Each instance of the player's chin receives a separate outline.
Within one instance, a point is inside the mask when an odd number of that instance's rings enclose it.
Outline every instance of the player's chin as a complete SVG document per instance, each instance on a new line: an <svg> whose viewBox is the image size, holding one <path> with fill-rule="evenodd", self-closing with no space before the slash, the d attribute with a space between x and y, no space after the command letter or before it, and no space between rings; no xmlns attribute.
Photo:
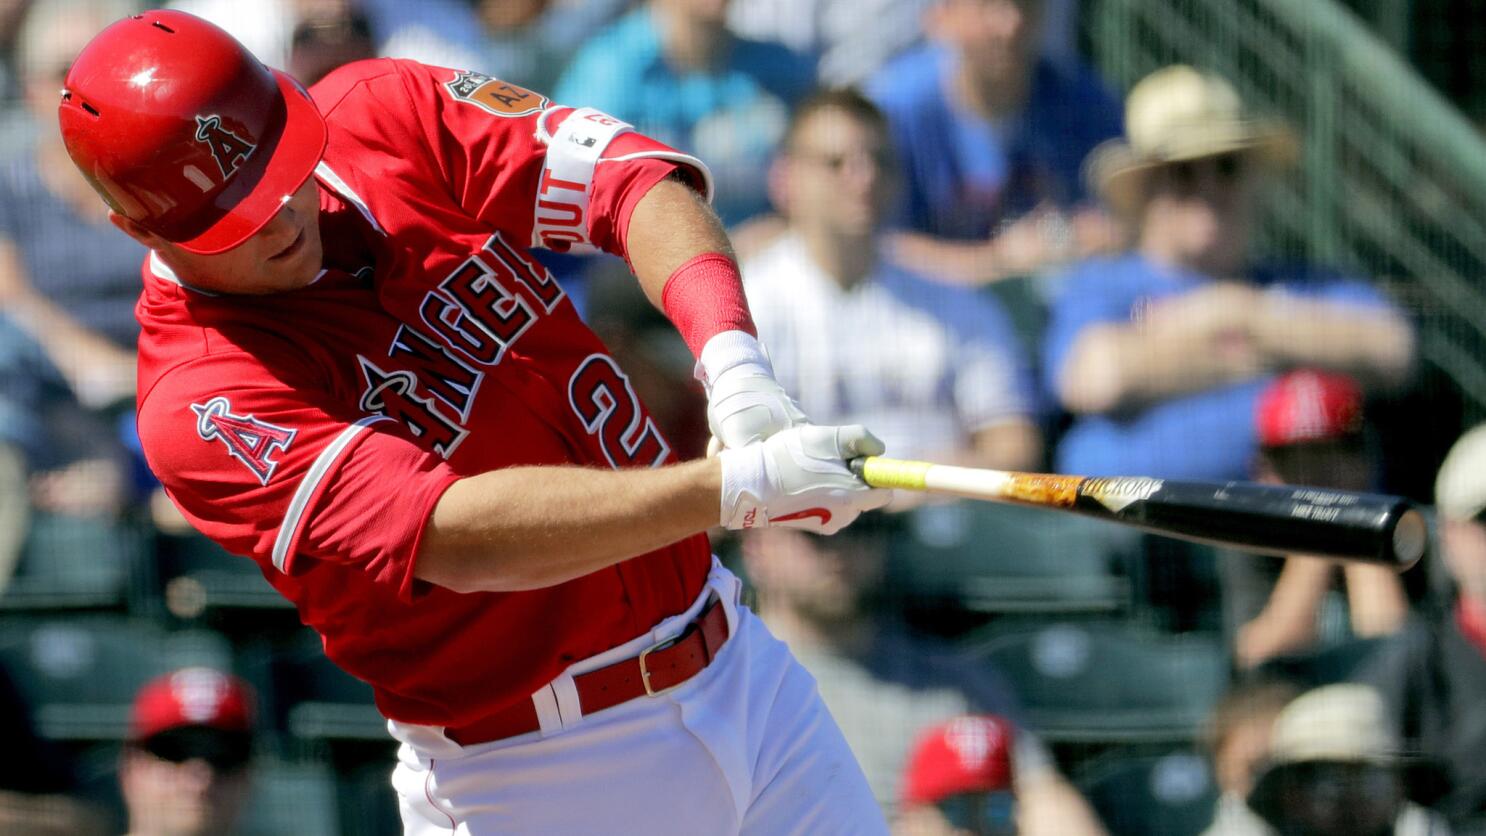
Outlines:
<svg viewBox="0 0 1486 836"><path fill-rule="evenodd" d="M286 290L303 288L313 283L318 277L321 271L323 262L323 250L317 237L307 236L306 240L296 247L294 252L287 254L282 261L271 259L268 266L275 271L278 286Z"/></svg>

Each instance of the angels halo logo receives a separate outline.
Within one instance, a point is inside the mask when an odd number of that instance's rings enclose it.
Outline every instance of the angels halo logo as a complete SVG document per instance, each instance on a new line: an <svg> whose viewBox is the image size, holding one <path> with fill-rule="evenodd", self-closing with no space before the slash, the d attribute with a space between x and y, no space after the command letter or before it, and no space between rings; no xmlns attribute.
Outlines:
<svg viewBox="0 0 1486 836"><path fill-rule="evenodd" d="M257 146L234 133L223 125L220 116L214 114L207 116L196 115L197 129L195 135L196 140L206 145L218 165L224 180L230 177L255 150Z"/></svg>

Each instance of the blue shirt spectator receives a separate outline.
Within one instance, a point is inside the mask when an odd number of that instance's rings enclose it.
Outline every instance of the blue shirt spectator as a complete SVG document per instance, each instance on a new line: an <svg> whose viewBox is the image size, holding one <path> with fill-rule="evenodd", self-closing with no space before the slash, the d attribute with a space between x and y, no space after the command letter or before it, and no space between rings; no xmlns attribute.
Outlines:
<svg viewBox="0 0 1486 836"><path fill-rule="evenodd" d="M720 15L714 20L679 3L652 3L634 11L594 38L577 54L553 93L557 102L582 102L633 124L643 133L705 159L714 174L716 187L715 207L725 223L734 224L769 208L763 173L787 122L790 107L812 89L815 74L810 63L785 47L738 38L728 32ZM693 41L683 46L666 38L692 37ZM682 51L697 59L688 62Z"/></svg>
<svg viewBox="0 0 1486 836"><path fill-rule="evenodd" d="M568 60L584 41L608 24L629 5L629 0L528 0L516 4L507 0L421 0L417 4L398 0L361 0L379 55L410 58L435 65L480 71L543 93L550 93Z"/></svg>
<svg viewBox="0 0 1486 836"><path fill-rule="evenodd" d="M821 83L835 86L860 84L896 55L921 41L923 34L921 20L924 10L934 0L733 0L729 5L729 27L740 36L782 44L817 61Z"/></svg>
<svg viewBox="0 0 1486 836"><path fill-rule="evenodd" d="M0 239L12 245L30 286L82 326L101 335L120 348L132 351L139 331L133 312L140 292L139 267L146 252L142 246L112 227L103 216L83 217L74 206L57 195L43 180L33 152L29 149L0 162Z"/></svg>
<svg viewBox="0 0 1486 836"><path fill-rule="evenodd" d="M1121 106L1095 74L1083 66L1063 67L1038 60L1022 110L995 121L974 111L952 95L958 55L946 46L930 44L904 54L875 74L866 90L888 115L903 169L904 184L899 221L905 228L945 238L980 241L993 235L999 225L1046 203L1066 209L1086 200L1081 174L1082 161L1097 144L1121 133Z"/></svg>
<svg viewBox="0 0 1486 836"><path fill-rule="evenodd" d="M1251 478L1256 451L1256 400L1275 373L1303 367L1346 374L1378 392L1404 383L1411 372L1414 335L1408 319L1372 287L1315 267L1266 265L1249 256L1261 176L1285 170L1296 158L1296 140L1285 127L1248 113L1236 91L1222 78L1179 65L1157 71L1133 87L1125 109L1129 138L1103 144L1088 165L1101 197L1137 231L1134 250L1123 257L1091 259L1071 269L1053 306L1043 352L1046 389L1076 418L1056 449L1054 468L1068 472L1214 480Z"/></svg>
<svg viewBox="0 0 1486 836"><path fill-rule="evenodd" d="M1254 418L1259 397L1271 382L1273 375L1263 375L1168 399L1138 409L1080 416L1063 437L1056 451L1054 468L1060 472L1094 475L1137 475L1176 479L1221 480L1251 478L1258 447ZM1128 324L1137 319L1146 305L1215 284L1213 279L1195 272L1159 264L1136 252L1117 257L1094 259L1074 266L1065 278L1046 333L1044 383L1051 393L1058 389L1057 379L1075 341L1090 326L1105 323ZM1381 310L1391 309L1388 300L1372 286L1312 267L1284 268L1274 265L1256 267L1248 276L1255 288L1295 297Z"/></svg>

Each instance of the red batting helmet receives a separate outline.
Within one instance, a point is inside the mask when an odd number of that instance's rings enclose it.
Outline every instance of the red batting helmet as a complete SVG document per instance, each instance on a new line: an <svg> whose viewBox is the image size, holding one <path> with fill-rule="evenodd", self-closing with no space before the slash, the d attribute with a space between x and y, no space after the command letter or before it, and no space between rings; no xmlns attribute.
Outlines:
<svg viewBox="0 0 1486 836"><path fill-rule="evenodd" d="M266 67L226 32L194 16L179 11L152 11L122 19L95 36L77 57L65 79L59 113L62 137L72 159L113 210L188 251L205 254L219 253L243 242L270 220L314 171L326 144L326 126L309 94L286 74Z"/></svg>

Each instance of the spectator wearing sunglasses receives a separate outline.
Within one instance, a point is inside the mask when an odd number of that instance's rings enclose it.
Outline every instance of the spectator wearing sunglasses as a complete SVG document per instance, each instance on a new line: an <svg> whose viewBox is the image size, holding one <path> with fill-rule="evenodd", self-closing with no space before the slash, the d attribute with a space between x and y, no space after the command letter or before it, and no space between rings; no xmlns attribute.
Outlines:
<svg viewBox="0 0 1486 836"><path fill-rule="evenodd" d="M1250 245L1262 177L1282 172L1297 156L1297 139L1280 124L1252 115L1226 79L1182 65L1159 70L1136 84L1126 100L1126 138L1107 143L1091 154L1085 169L1103 200L1133 228L1135 247L1124 255L1091 259L1074 266L1063 278L1044 340L1044 386L1072 418L1055 454L1055 468L1063 472L1215 480L1246 479L1258 452L1257 401L1277 374L1301 366L1350 375L1369 393L1399 388L1412 374L1416 334L1401 310L1373 286L1312 265L1268 265L1253 260Z"/></svg>
<svg viewBox="0 0 1486 836"><path fill-rule="evenodd" d="M242 680L208 668L185 668L152 680L137 693L133 707L130 738L121 755L120 782L132 836L201 836L231 832L247 798L254 733L254 700L250 688Z"/></svg>
<svg viewBox="0 0 1486 836"><path fill-rule="evenodd" d="M929 280L918 266L896 262L883 242L883 228L892 196L900 184L886 116L866 98L849 88L819 91L797 108L770 173L770 193L786 222L785 232L759 253L742 261L745 288L758 330L782 384L801 394L801 406L818 421L867 422L896 456L1012 470L1036 469L1043 461L1032 374L1007 313L990 297Z"/></svg>

